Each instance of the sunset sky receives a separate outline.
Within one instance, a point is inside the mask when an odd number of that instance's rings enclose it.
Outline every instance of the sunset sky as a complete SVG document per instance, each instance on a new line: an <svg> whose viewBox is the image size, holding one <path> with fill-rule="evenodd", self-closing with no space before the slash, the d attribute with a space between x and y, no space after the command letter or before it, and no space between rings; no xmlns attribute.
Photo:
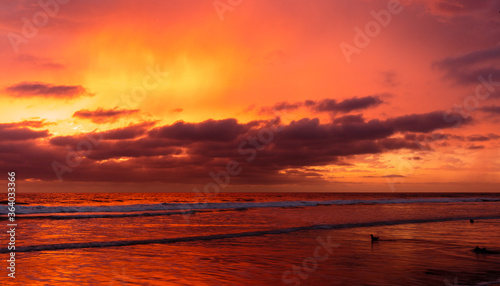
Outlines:
<svg viewBox="0 0 500 286"><path fill-rule="evenodd" d="M475 1L464 0L342 1L323 0L117 1L42 0L43 8L35 1L1 1L0 18L0 164L2 172L16 170L20 191L188 191L218 180L221 191L499 191L500 178L500 2L495 0ZM234 175L218 176L229 169L239 170Z"/></svg>

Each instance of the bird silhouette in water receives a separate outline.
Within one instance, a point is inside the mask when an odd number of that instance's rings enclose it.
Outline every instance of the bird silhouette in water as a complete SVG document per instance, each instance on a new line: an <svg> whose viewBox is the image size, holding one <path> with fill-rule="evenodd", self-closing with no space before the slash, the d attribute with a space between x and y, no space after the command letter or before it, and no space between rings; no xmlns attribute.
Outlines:
<svg viewBox="0 0 500 286"><path fill-rule="evenodd" d="M474 223L474 220L472 219L470 219L470 223Z"/></svg>
<svg viewBox="0 0 500 286"><path fill-rule="evenodd" d="M378 241L379 239L379 237L376 237L372 235L374 234L370 234L371 238L371 242Z"/></svg>
<svg viewBox="0 0 500 286"><path fill-rule="evenodd" d="M495 251L488 250L485 248L481 248L477 246L475 246L477 247L472 250L476 253L487 254L499 254L499 252Z"/></svg>

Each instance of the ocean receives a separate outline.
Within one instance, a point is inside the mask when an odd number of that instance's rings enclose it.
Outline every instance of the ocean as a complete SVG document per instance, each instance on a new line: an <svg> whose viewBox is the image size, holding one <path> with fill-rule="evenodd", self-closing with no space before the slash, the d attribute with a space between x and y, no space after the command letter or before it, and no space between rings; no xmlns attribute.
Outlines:
<svg viewBox="0 0 500 286"><path fill-rule="evenodd" d="M4 265L0 285L321 285L500 285L500 194L386 193L221 193L209 196L189 193L98 193L28 194L18 193L16 197L16 279L8 277L8 233L2 231L0 251ZM1 213L8 231L6 202L2 201ZM477 246L488 249L485 253L471 251ZM380 238L371 242L370 234Z"/></svg>

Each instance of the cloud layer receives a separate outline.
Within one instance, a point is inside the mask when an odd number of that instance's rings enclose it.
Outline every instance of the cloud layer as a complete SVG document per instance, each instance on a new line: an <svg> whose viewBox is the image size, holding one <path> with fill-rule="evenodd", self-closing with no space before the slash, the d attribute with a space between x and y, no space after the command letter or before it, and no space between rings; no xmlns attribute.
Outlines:
<svg viewBox="0 0 500 286"><path fill-rule="evenodd" d="M79 169L74 172L66 172L64 179L78 181L157 181L181 183L202 182L207 180L209 172L223 170L228 162L235 161L244 171L232 181L237 184L277 184L294 182L324 180L321 176L299 171L292 176L284 175L292 169L302 169L316 166L343 165L348 157L361 154L379 154L403 149L412 150L430 150L426 143L416 137L439 130L453 128L454 124L445 120L441 111L406 115L383 120L375 119L366 121L362 115L350 115L339 117L328 123L322 123L316 118L305 118L285 124L280 123L279 119L241 123L233 118L218 120L211 119L198 123L178 122L157 127L155 122L146 122L100 132L87 133L70 136L51 136L47 130L36 131L29 127L43 128L43 122L29 121L0 125L1 138L9 138L0 141L2 168L22 170L20 177L52 181L56 179L55 172L50 166L57 162L69 169ZM484 141L492 138L478 135L468 141ZM463 126L470 123L472 119L461 118Z"/></svg>
<svg viewBox="0 0 500 286"><path fill-rule="evenodd" d="M6 87L4 91L7 95L12 96L18 98L30 98L34 97L53 98L63 98L70 99L79 97L84 96L93 96L93 94L87 92L82 86L78 85L54 85L46 83L36 82L23 82L17 84Z"/></svg>
<svg viewBox="0 0 500 286"><path fill-rule="evenodd" d="M115 108L106 110L101 108L95 110L91 111L85 109L77 111L73 114L73 118L74 117L82 119L87 119L95 123L115 122L121 117L131 115L139 112L138 108L133 110L121 109Z"/></svg>
<svg viewBox="0 0 500 286"><path fill-rule="evenodd" d="M271 107L265 107L261 109L261 113L292 111L302 107L306 107L315 112L345 113L362 110L375 107L384 102L380 97L390 95L388 94L383 94L381 95L373 95L361 97L355 97L339 101L334 99L310 100L306 100L302 102L296 102L292 103L286 102L277 103Z"/></svg>

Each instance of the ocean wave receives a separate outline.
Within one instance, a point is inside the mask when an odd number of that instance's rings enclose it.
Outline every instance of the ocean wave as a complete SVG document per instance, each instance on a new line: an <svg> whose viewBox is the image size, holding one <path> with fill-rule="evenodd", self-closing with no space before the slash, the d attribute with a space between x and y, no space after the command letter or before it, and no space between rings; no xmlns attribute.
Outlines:
<svg viewBox="0 0 500 286"><path fill-rule="evenodd" d="M33 215L17 216L16 219L51 219L58 220L81 219L104 218L124 218L129 217L152 216L160 216L179 215L194 214L200 212L205 212L198 210L188 210L190 211L174 212L135 212L129 213L107 214L88 214L66 215L62 214L56 215L51 214Z"/></svg>
<svg viewBox="0 0 500 286"><path fill-rule="evenodd" d="M309 207L331 205L375 204L401 204L424 203L460 203L483 202L499 202L500 198L426 198L399 199L350 200L301 201L284 201L262 202L246 202L190 203L171 203L149 204L118 205L112 206L20 206L16 206L16 214L46 214L51 213L55 214L62 213L82 213L123 212L160 211L183 211L196 210L237 209L268 208L284 207L288 208L293 207ZM7 215L7 206L0 208L0 215Z"/></svg>
<svg viewBox="0 0 500 286"><path fill-rule="evenodd" d="M380 221L360 223L334 224L324 224L277 229L220 234L200 236L155 239L141 240L108 241L96 242L70 243L39 245L16 246L15 252L25 252L48 251L74 249L115 247L139 245L156 244L164 244L210 240L227 239L242 237L255 237L269 235L275 235L284 234L301 231L335 229L342 229L366 227L386 226L408 224L427 223L453 221L464 220L468 220L470 217L453 217L449 218L427 219L400 220L390 221ZM497 215L496 217L476 217L473 219L500 219ZM8 253L12 252L6 248L0 248L0 253Z"/></svg>

